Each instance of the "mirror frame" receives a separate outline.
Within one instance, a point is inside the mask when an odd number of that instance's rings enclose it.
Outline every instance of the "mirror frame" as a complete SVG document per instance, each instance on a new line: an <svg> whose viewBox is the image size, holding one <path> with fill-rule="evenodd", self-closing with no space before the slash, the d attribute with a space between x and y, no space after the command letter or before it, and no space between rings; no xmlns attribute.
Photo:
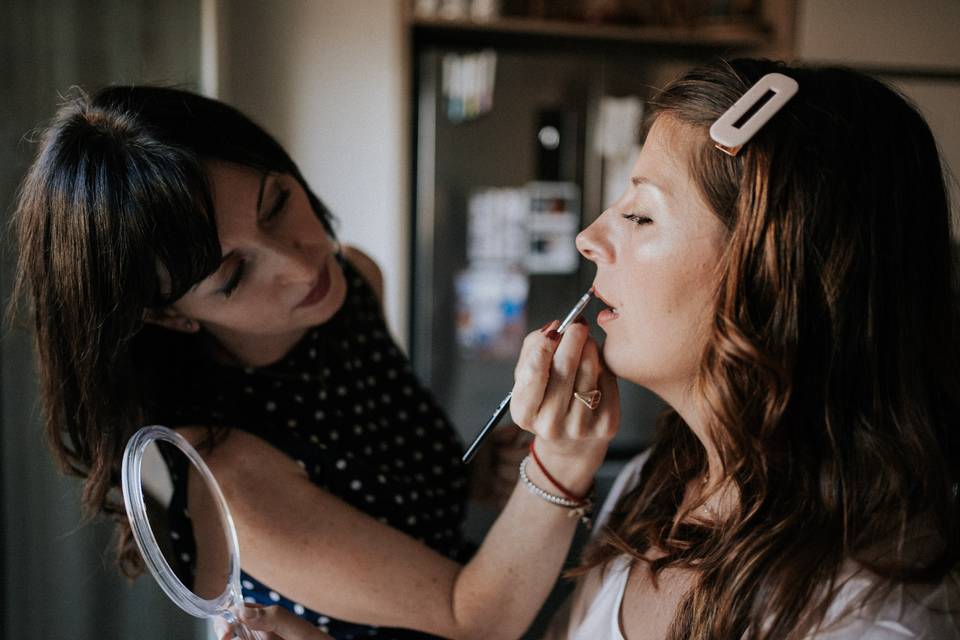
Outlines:
<svg viewBox="0 0 960 640"><path fill-rule="evenodd" d="M212 473L194 447L180 434L165 426L154 425L141 428L130 438L125 449L122 462L122 490L125 507L135 540L146 565L168 597L189 614L201 618L224 616L229 623L235 622L234 609L243 605L240 583L239 551L235 527L225 499ZM161 552L149 520L142 485L142 460L147 447L157 441L167 442L177 447L192 463L213 495L224 527L229 556L228 581L222 594L210 600L199 597L182 583Z"/></svg>

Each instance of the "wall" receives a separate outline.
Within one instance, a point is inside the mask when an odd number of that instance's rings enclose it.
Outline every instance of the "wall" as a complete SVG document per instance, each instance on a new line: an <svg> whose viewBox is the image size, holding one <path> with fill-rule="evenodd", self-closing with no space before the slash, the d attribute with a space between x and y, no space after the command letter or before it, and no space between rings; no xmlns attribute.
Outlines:
<svg viewBox="0 0 960 640"><path fill-rule="evenodd" d="M409 222L407 153L410 123L405 87L407 77L400 3L393 0L343 0L262 2L258 0L217 1L217 96L253 117L284 145L302 170L309 184L340 219L339 235L344 242L360 247L376 260L384 272L387 319L395 336L406 345L409 266Z"/></svg>

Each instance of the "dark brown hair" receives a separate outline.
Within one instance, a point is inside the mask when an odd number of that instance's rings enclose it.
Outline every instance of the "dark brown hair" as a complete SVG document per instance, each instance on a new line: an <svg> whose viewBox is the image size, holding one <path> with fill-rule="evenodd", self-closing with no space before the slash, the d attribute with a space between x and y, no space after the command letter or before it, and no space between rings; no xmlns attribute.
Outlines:
<svg viewBox="0 0 960 640"><path fill-rule="evenodd" d="M817 628L832 598L843 563L850 560L890 581L936 581L957 565L960 537L958 498L958 347L949 208L936 145L926 122L906 100L879 81L842 68L797 68L763 60L736 60L694 69L669 85L656 100L656 116L693 130L700 140L687 160L701 193L728 230L710 337L696 381L712 412L708 426L727 476L738 488L738 507L718 526L694 524L679 511L688 483L707 469L704 448L675 411L661 416L657 441L637 487L623 498L598 543L587 553L580 573L624 552L640 560L654 547L667 555L648 563L654 576L667 566L694 569L698 577L672 623L671 639L793 638ZM773 71L796 78L800 92L733 158L714 148L707 130L755 81Z"/></svg>
<svg viewBox="0 0 960 640"><path fill-rule="evenodd" d="M88 516L106 512L119 524L118 559L121 569L131 578L143 570L142 560L133 545L117 488L122 453L129 436L151 417L161 387L178 384L196 363L199 336L180 334L143 323L144 311L168 306L219 266L221 253L204 161L219 160L292 176L304 186L315 212L331 234L332 215L306 185L294 162L273 138L231 106L182 90L153 87L109 87L90 97L82 94L66 103L43 135L35 161L23 181L14 218L19 252L13 312L19 299L26 298L31 306L46 436L55 457L66 472L85 478L82 502Z"/></svg>

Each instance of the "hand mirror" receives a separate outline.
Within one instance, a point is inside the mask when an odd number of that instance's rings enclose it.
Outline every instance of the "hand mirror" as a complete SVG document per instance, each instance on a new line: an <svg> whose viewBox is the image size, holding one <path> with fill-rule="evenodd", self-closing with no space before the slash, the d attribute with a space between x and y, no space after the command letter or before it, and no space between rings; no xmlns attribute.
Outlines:
<svg viewBox="0 0 960 640"><path fill-rule="evenodd" d="M238 619L238 610L243 607L240 584L240 565L236 532L227 504L213 475L197 451L183 436L165 426L147 426L137 431L127 444L122 461L122 490L126 511L136 543L148 568L168 597L187 613L200 618L220 619L233 626L234 634L241 640L259 640L260 634L243 626Z"/></svg>

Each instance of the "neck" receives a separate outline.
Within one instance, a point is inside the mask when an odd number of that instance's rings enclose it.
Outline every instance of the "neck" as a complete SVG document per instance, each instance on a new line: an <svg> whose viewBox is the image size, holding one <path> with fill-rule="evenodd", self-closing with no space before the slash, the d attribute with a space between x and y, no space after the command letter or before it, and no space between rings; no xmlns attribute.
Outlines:
<svg viewBox="0 0 960 640"><path fill-rule="evenodd" d="M270 365L282 359L300 340L306 334L306 329L296 331L276 336L237 336L228 331L219 331L215 328L208 327L208 332L212 338L214 359L223 364L248 367L261 367Z"/></svg>
<svg viewBox="0 0 960 640"><path fill-rule="evenodd" d="M709 496L706 502L712 512L725 515L735 508L737 495L732 489L735 485L728 481L717 447L708 430L708 412L702 399L702 394L696 393L693 387L689 387L668 400L700 442L704 449L707 465L705 476L701 476L700 481L696 483L699 487L698 494Z"/></svg>

